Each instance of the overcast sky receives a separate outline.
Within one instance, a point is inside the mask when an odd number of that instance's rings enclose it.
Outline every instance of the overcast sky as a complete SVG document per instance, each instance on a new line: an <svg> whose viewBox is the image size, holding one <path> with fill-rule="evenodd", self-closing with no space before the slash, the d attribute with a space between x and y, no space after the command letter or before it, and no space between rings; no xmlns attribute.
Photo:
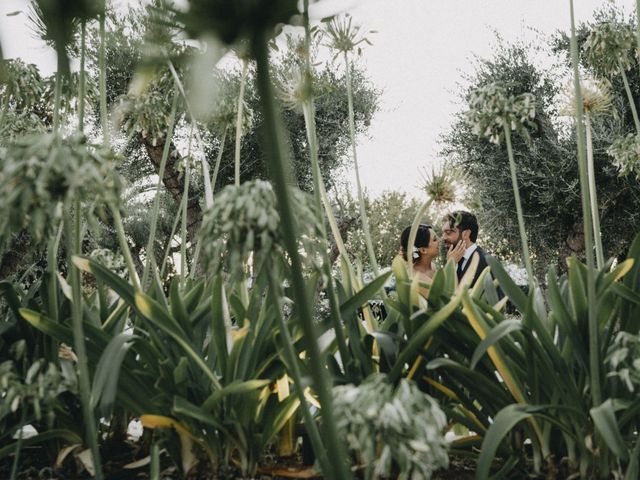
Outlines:
<svg viewBox="0 0 640 480"><path fill-rule="evenodd" d="M401 190L418 196L422 169L438 164L438 138L451 124L455 113L464 107L459 103L457 85L463 73L471 71L473 54L483 57L490 56L497 32L507 41L523 40L538 45L542 37L559 29L569 30L569 0L455 0L437 1L415 0L325 0L316 5L321 8L317 15L345 8L367 29L379 32L370 36L374 45L365 49L362 58L372 82L383 91L380 111L376 114L367 136L359 139L358 152L363 183L371 194L377 195L384 190ZM30 34L24 14L8 17L7 13L26 9L27 0L0 0L0 37L6 58L20 56L29 62L38 64L46 74L55 68L54 56ZM610 2L603 0L575 0L577 21L590 19L594 10ZM615 3L631 13L636 2L632 0L619 0Z"/></svg>

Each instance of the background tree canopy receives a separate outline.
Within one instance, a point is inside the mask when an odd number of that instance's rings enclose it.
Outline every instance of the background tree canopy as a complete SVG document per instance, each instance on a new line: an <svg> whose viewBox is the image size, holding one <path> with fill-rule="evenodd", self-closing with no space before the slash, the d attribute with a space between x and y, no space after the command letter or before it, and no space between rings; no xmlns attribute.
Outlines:
<svg viewBox="0 0 640 480"><path fill-rule="evenodd" d="M124 220L131 248L139 267L149 233L148 215L156 185L153 175L158 174L166 138L173 101L177 97L176 125L164 174L155 254L159 259L167 248L179 249L170 237L185 185L185 161L198 166L198 155L204 155L212 173L218 156L222 155L214 192L233 182L235 127L241 68L234 66L221 70L211 70L211 83L217 85L219 99L209 118L197 124L203 144L190 137L191 118L167 63L156 60L168 53L183 85L188 89L188 75L193 66L189 59L195 48L178 37L171 25L173 20L152 5L145 8L133 9L125 14L112 13L106 31L106 81L108 108L111 113L113 141L121 147L124 159L119 169L129 183L125 195L126 216ZM348 161L347 149L349 145L347 95L344 72L329 62L315 63L314 74L316 121L319 142L319 158L321 171L328 189L333 185L335 172ZM12 121L3 121L0 143L5 143L23 133L43 131L50 125L53 108L53 77L42 78L36 67L8 59L4 64L7 75L0 88L6 107L2 113ZM245 116L241 149L241 181L267 177L266 165L259 139L262 122L253 66L249 63L244 102ZM289 133L295 179L302 190L311 190L311 169L303 115L301 111L286 109L282 114ZM363 68L355 65L352 75L356 129L358 133L365 132L377 108L379 92L368 79ZM193 240L202 219L203 179L199 168L189 168L190 183L187 214L189 239ZM99 121L99 107L95 95L99 69L99 33L96 27L88 33L88 100L93 109L92 118L97 128ZM302 61L295 38L291 35L275 54L274 77L287 79L295 66ZM28 241L14 237L0 264L0 273L5 277L25 266ZM93 224L90 237L95 249L116 247L116 238L107 218ZM63 112L69 115L75 112L77 95L77 75L72 74L64 85ZM316 54L320 43L319 37L315 43Z"/></svg>
<svg viewBox="0 0 640 480"><path fill-rule="evenodd" d="M529 144L521 136L515 136L513 144L527 232L537 274L542 278L548 264L556 264L562 271L567 267L563 259L572 254L583 255L584 249L582 234L580 195L574 133L571 119L562 113L569 100L561 98L568 81L557 72L568 72L568 63L545 68L536 65L530 54L531 48L522 44L506 45L499 41L493 58L477 60L475 73L467 78L467 86L462 89L461 97L465 102L473 89L495 82L506 85L510 94L533 93L536 100L536 129ZM483 240L492 253L513 258L512 252L518 252L518 229L506 149L473 134L464 113L460 112L450 130L442 138L444 155L468 173L468 180L481 205L477 213L483 230ZM592 120L596 179L605 253L607 257L624 255L633 237L634 227L640 219L640 186L635 178L621 177L606 151L616 137L633 129L633 123L621 82L615 80L611 101L612 107L610 114L597 116ZM549 39L555 53L567 54L563 60L568 62L568 39L563 33ZM628 73L635 98L640 94L637 64ZM580 27L580 46L584 42L593 24ZM594 77L594 68L586 63L582 55L583 67ZM594 23L602 21L603 12Z"/></svg>

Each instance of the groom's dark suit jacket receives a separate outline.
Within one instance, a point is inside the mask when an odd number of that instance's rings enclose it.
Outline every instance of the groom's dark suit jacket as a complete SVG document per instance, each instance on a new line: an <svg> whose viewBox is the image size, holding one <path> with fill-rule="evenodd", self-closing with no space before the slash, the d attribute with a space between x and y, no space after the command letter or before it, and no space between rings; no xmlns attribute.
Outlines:
<svg viewBox="0 0 640 480"><path fill-rule="evenodd" d="M473 279L470 286L473 287L482 272L488 265L485 256L485 252L479 247L474 251L464 267L461 272L458 268L457 272L459 281L462 278L471 264L474 255L478 255L479 257L478 265Z"/></svg>

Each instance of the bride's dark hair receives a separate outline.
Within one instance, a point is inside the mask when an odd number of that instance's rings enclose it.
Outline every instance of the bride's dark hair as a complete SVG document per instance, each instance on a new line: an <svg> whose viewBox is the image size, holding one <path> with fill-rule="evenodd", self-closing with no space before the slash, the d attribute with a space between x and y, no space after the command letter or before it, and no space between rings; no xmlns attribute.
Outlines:
<svg viewBox="0 0 640 480"><path fill-rule="evenodd" d="M424 247L428 247L430 240L430 231L431 227L430 225L420 224L417 229L415 241L414 246L418 248ZM402 254L404 259L407 260L407 254L408 242L411 229L411 225L403 230L400 239ZM414 257L413 260L414 262L418 259Z"/></svg>

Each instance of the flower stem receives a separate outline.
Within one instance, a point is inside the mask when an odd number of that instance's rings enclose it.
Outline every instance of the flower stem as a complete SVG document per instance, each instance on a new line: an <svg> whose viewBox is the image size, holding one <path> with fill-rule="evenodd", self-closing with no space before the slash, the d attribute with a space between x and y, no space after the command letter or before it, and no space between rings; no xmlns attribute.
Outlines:
<svg viewBox="0 0 640 480"><path fill-rule="evenodd" d="M584 235L587 270L588 327L589 335L589 356L591 399L593 406L599 406L602 400L600 379L601 375L600 371L601 365L599 341L599 328L596 315L596 298L594 268L593 241L593 231L590 200L587 188L588 183L585 150L585 136L583 118L583 103L580 83L577 39L576 38L573 0L569 0L570 6L571 28L570 49L574 78L576 117L577 117L576 128L578 163L581 188L583 222L584 226Z"/></svg>
<svg viewBox="0 0 640 480"><path fill-rule="evenodd" d="M527 273L529 284L533 289L534 286L534 279L530 256L529 252L528 243L525 227L517 177L516 168L511 141L510 128L505 123L504 127L505 137L510 168L512 185L514 194L518 224L522 247L523 260Z"/></svg>
<svg viewBox="0 0 640 480"><path fill-rule="evenodd" d="M59 68L55 75L54 105L53 116L53 132L58 133L60 126L60 110L61 106L62 86L62 75Z"/></svg>
<svg viewBox="0 0 640 480"><path fill-rule="evenodd" d="M220 141L220 145L218 153L216 159L214 170L211 181L212 189L215 189L216 184L220 165L222 157L224 150L228 128L226 126Z"/></svg>
<svg viewBox="0 0 640 480"><path fill-rule="evenodd" d="M78 94L78 131L82 133L84 130L85 102L86 76L85 68L86 46L86 22L82 20L81 27L80 63Z"/></svg>
<svg viewBox="0 0 640 480"><path fill-rule="evenodd" d="M100 100L100 115L103 134L103 143L106 145L110 144L108 122L106 86L106 34L105 30L106 18L106 14L104 11L100 14L99 29L100 42L99 53L99 78Z"/></svg>
<svg viewBox="0 0 640 480"><path fill-rule="evenodd" d="M591 209L593 225L597 268L602 269L605 264L605 260L602 241L599 214L596 186L595 177L595 171L593 151L592 135L590 117L589 113L585 111L584 113L586 140L587 168Z"/></svg>
<svg viewBox="0 0 640 480"><path fill-rule="evenodd" d="M244 102L244 97L245 87L248 69L248 61L243 59L243 65L240 83L240 88L238 96L237 105L236 131L235 142L234 178L235 187L240 185L240 163L241 141L243 133L242 130L242 122Z"/></svg>
<svg viewBox="0 0 640 480"><path fill-rule="evenodd" d="M130 280L133 285L137 290L141 290L140 282L135 267L128 243L126 237L123 223L118 206L114 204L110 204L110 209L112 213L117 236L120 247L128 269Z"/></svg>
<svg viewBox="0 0 640 480"><path fill-rule="evenodd" d="M331 318L333 322L339 352L342 360L345 365L351 357L350 352L347 346L343 330L343 322L339 306L339 302L335 288L333 276L329 260L326 230L323 218L317 220L321 230L321 238L323 242L323 268L327 283L327 293L330 305L331 313ZM302 105L309 146L313 177L314 189L314 197L318 214L322 211L322 196L326 197L326 193L320 171L318 159L318 148L315 121L313 100L304 101L303 106Z"/></svg>
<svg viewBox="0 0 640 480"><path fill-rule="evenodd" d="M306 349L310 357L310 367L314 386L322 407L323 429L327 453L334 463L327 478L346 479L351 477L345 453L345 448L339 437L332 407L331 381L325 368L324 357L321 353L317 340L316 327L313 320L303 277L294 217L286 179L284 155L286 151L283 129L276 107L270 78L267 40L266 31L257 31L251 43L257 64L257 85L263 112L265 133L264 148L280 211L285 242L291 263L292 279L291 284L294 294L296 310L303 332Z"/></svg>
<svg viewBox="0 0 640 480"><path fill-rule="evenodd" d="M349 128L356 181L357 192L362 225L365 238L365 242L370 262L375 276L379 276L379 270L371 237L368 219L366 211L364 196L361 184L357 156L353 99L351 72L350 64L347 50L344 54L347 89Z"/></svg>
<svg viewBox="0 0 640 480"><path fill-rule="evenodd" d="M631 111L636 129L636 133L640 134L640 122L632 93L629 84L628 79L623 66L620 63L620 72L623 82Z"/></svg>
<svg viewBox="0 0 640 480"><path fill-rule="evenodd" d="M188 150L186 161L184 174L185 176L185 181L182 206L181 238L180 248L181 262L180 278L181 276L181 285L184 286L184 282L188 274L186 245L187 241L188 204L188 200L190 181L190 170L191 152L194 127L193 123L189 137Z"/></svg>
<svg viewBox="0 0 640 480"><path fill-rule="evenodd" d="M282 296L279 292L281 288L272 270L269 270L269 279L271 292L277 303L276 314L280 328L280 332L283 338L284 354L286 360L289 365L288 373L290 374L295 384L305 425L314 451L318 457L318 462L327 477L332 470L332 465L327 456L326 450L323 446L321 437L316 423L313 417L304 393L302 374L298 362L298 358L294 349L294 342L290 334L285 320L282 314L281 305Z"/></svg>
<svg viewBox="0 0 640 480"><path fill-rule="evenodd" d="M157 223L159 212L160 196L166 163L168 159L173 133L177 109L178 97L177 92L174 96L171 113L169 118L163 151L158 174L158 181L153 206L150 227L149 236L146 249L147 258L145 264L143 274L142 285L146 287L151 263L151 259L154 254L154 245L156 233Z"/></svg>
<svg viewBox="0 0 640 480"><path fill-rule="evenodd" d="M78 377L83 419L85 426L86 441L91 450L95 472L94 477L98 480L102 480L102 471L98 441L98 434L93 410L91 406L90 391L90 380L83 324L83 300L82 296L80 272L73 263L72 259L75 254L80 253L81 239L80 216L80 201L76 200L72 209L68 209L64 218L68 260L68 269L72 293L71 311L74 346L78 361Z"/></svg>

